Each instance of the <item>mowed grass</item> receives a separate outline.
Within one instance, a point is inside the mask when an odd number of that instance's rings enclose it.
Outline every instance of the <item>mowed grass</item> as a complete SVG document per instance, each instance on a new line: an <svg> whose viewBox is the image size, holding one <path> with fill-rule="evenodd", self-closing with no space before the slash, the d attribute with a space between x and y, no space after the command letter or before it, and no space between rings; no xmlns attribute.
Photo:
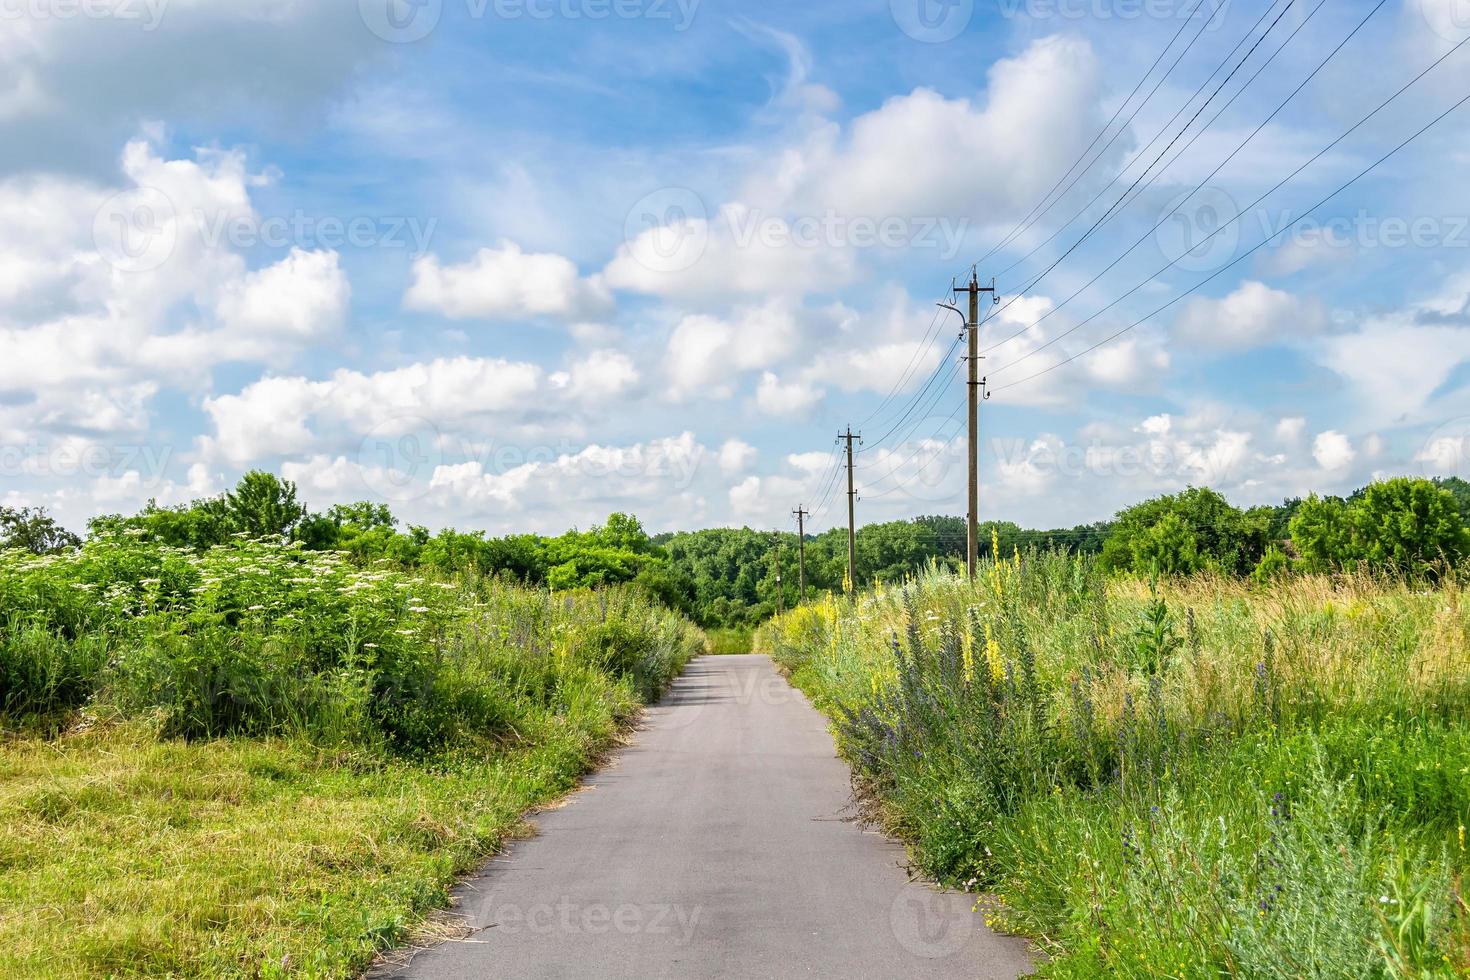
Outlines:
<svg viewBox="0 0 1470 980"><path fill-rule="evenodd" d="M568 791L706 642L698 629L634 591L548 593L477 576L422 576L389 565L357 568L344 557L249 541L199 554L119 538L91 541L79 553L47 558L0 554L0 977L215 976L349 977L362 972L376 954L408 940L446 903L455 878L476 867L521 827L521 814Z"/></svg>
<svg viewBox="0 0 1470 980"><path fill-rule="evenodd" d="M596 730L567 728L534 748L431 767L343 755L277 740L158 741L147 727L124 724L53 740L13 739L0 746L0 976L61 977L124 975L352 976L383 948L405 941L430 911L445 906L454 879L477 866L516 830L522 811L566 791L614 734L611 717Z"/></svg>
<svg viewBox="0 0 1470 980"><path fill-rule="evenodd" d="M979 584L931 573L900 587L805 607L764 628L757 640L832 717L839 741L882 822L909 842L916 865L941 880L995 892L994 925L1032 937L1046 955L1038 971L1046 977L1408 978L1470 976L1470 912L1465 895L1470 815L1470 603L1455 581L1432 586L1361 577L1288 579L1265 588L1214 575L1156 583L1105 578L1088 559L1020 555L987 567Z"/></svg>

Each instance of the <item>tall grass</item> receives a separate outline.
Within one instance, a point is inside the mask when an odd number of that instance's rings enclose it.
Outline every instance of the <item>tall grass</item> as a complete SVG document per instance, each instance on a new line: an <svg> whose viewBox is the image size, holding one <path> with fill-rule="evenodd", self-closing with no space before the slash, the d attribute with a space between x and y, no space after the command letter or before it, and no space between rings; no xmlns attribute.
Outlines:
<svg viewBox="0 0 1470 980"><path fill-rule="evenodd" d="M475 577L443 578L382 565L359 569L342 556L247 541L201 553L170 550L115 536L90 542L77 553L43 558L0 552L0 976L352 976L378 952L409 937L448 897L448 888L514 832L523 811L563 792L615 742L622 727L706 644L698 629L634 591L548 593Z"/></svg>
<svg viewBox="0 0 1470 980"><path fill-rule="evenodd" d="M145 545L120 535L91 542L78 552L44 557L0 551L0 721L44 723L77 708L156 717L165 736L308 735L318 740L430 753L462 741L504 735L527 702L556 705L587 670L613 673L645 699L660 690L687 659L692 629L629 591L557 595L503 584L492 578L405 573L386 563L359 569L342 555L247 541L202 552Z"/></svg>
<svg viewBox="0 0 1470 980"><path fill-rule="evenodd" d="M1050 957L1041 972L1050 976L1451 976L1470 970L1470 933L1458 882L1468 865L1463 828L1470 815L1470 611L1453 581L1431 590L1369 577L1295 579L1263 590L1232 578L1203 577L1155 583L1104 578L1088 558L1036 554L985 565L978 585L933 570L900 588L804 607L766 626L757 639L833 717L840 744L892 829L909 838L917 865L943 880L993 889L1000 897L996 924L1034 936Z"/></svg>

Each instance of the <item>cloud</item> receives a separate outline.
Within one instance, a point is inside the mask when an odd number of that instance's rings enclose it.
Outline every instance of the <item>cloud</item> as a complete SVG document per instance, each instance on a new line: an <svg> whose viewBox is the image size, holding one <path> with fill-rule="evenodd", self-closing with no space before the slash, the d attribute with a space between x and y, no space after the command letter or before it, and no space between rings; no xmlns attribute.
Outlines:
<svg viewBox="0 0 1470 980"><path fill-rule="evenodd" d="M0 118L8 137L0 146L0 173L39 170L96 174L108 151L146 120L241 119L294 131L319 117L363 65L389 53L359 20L356 4L320 4L278 0L91 0L67 17L61 4L8 4L0 39Z"/></svg>
<svg viewBox="0 0 1470 980"><path fill-rule="evenodd" d="M942 344L924 344L919 339L890 342L882 342L864 349L822 352L803 376L810 381L819 381L849 391L867 390L886 393L903 382L905 389L918 387L937 366L944 352Z"/></svg>
<svg viewBox="0 0 1470 980"><path fill-rule="evenodd" d="M581 278L574 263L561 255L525 252L513 242L502 241L494 248L481 248L469 262L444 266L436 255L423 256L414 263L412 283L403 300L406 309L438 313L452 319L510 319L547 316L576 321L594 320L612 309L612 298L599 277Z"/></svg>
<svg viewBox="0 0 1470 980"><path fill-rule="evenodd" d="M1274 343L1290 343L1318 333L1326 326L1327 317L1320 303L1301 299L1288 292L1271 288L1258 281L1246 281L1225 297L1218 299L1198 297L1189 301L1175 323L1175 333L1178 338L1198 346L1221 350L1239 350Z"/></svg>
<svg viewBox="0 0 1470 980"><path fill-rule="evenodd" d="M303 342L318 341L340 328L345 321L351 290L335 252L293 249L287 258L278 263L247 275L225 287L216 307L219 323L227 331L267 337L280 336Z"/></svg>
<svg viewBox="0 0 1470 980"><path fill-rule="evenodd" d="M601 516L622 505L637 506L651 499L672 498L689 491L699 476L702 463L712 454L688 432L681 435L627 446L590 445L575 453L561 453L550 459L530 461L498 473L489 471L479 460L437 467L430 482L430 492L463 504L472 514L544 507L553 500L556 507L576 507L594 502Z"/></svg>
<svg viewBox="0 0 1470 980"><path fill-rule="evenodd" d="M110 188L59 176L0 180L0 340L8 355L0 363L0 392L14 422L36 436L55 431L140 432L148 423L148 401L163 388L201 388L209 382L211 367L230 362L283 363L343 327L352 290L335 252L295 249L276 263L251 272L242 256L211 238L211 224L255 220L250 195L265 179L249 173L241 152L197 150L193 159L168 159L148 140L136 140L125 146L120 160L124 184Z"/></svg>
<svg viewBox="0 0 1470 980"><path fill-rule="evenodd" d="M694 397L729 398L742 372L763 369L774 365L795 351L801 340L801 326L794 311L784 303L774 300L760 306L737 309L729 320L706 315L687 315L676 325L669 339L664 359L664 368L668 381L667 395L676 400L686 400Z"/></svg>
<svg viewBox="0 0 1470 980"><path fill-rule="evenodd" d="M549 380L554 388L565 389L570 396L585 402L601 403L626 393L638 383L640 375L633 361L628 355L616 350L596 350L572 364L569 370L552 375Z"/></svg>
<svg viewBox="0 0 1470 980"><path fill-rule="evenodd" d="M1100 128L1101 67L1087 40L1054 35L1034 42L1015 57L999 60L990 67L984 101L946 97L922 87L855 118L845 130L833 123L818 127L802 144L773 155L775 164L749 181L743 198L757 205L779 205L810 215L831 208L844 215L919 217L964 214L989 222L1020 218L1087 145L1087 133Z"/></svg>
<svg viewBox="0 0 1470 980"><path fill-rule="evenodd" d="M1368 319L1356 332L1333 335L1317 341L1313 352L1317 360L1350 382L1358 390L1361 420L1368 425L1392 424L1412 420L1423 413L1459 366L1470 359L1470 331L1459 325L1422 322L1413 311Z"/></svg>
<svg viewBox="0 0 1470 980"><path fill-rule="evenodd" d="M733 438L726 441L719 450L718 460L721 473L727 476L733 476L748 470L755 462L759 452L753 446L737 438Z"/></svg>
<svg viewBox="0 0 1470 980"><path fill-rule="evenodd" d="M984 99L948 98L922 87L855 118L845 127L815 114L830 107L822 89L806 84L803 54L786 35L770 34L789 51L793 70L782 97L800 105L800 133L766 151L731 198L713 208L690 191L655 194L646 222L621 245L603 273L613 288L692 301L743 295L800 295L829 291L859 279L859 255L882 252L904 257L926 249L945 262L962 251L971 221L999 222L1019 217L1085 147L1087 131L1100 125L1101 68L1086 40L1049 37L992 66Z"/></svg>
<svg viewBox="0 0 1470 980"><path fill-rule="evenodd" d="M1172 362L1161 332L1144 326L1091 350L1110 325L1096 322L1073 332L1079 325L1068 316L1052 312L1055 308L1049 297L1028 297L1002 308L995 320L995 332L1004 336L989 347L985 364L992 391L1014 404L1059 407L1081 401L1094 386L1137 393L1156 387Z"/></svg>
<svg viewBox="0 0 1470 980"><path fill-rule="evenodd" d="M1313 457L1323 469L1333 471L1346 469L1354 460L1357 455L1349 438L1340 432L1329 430L1316 435L1313 445Z"/></svg>
<svg viewBox="0 0 1470 980"><path fill-rule="evenodd" d="M824 392L801 382L782 382L776 374L768 371L763 373L756 390L756 404L761 411L769 415L782 416L802 415L823 399Z"/></svg>
<svg viewBox="0 0 1470 980"><path fill-rule="evenodd" d="M1289 446L1294 446L1298 444L1305 429L1306 422L1305 418L1297 416L1283 418L1277 424L1274 431L1275 437L1278 441Z"/></svg>
<svg viewBox="0 0 1470 980"><path fill-rule="evenodd" d="M850 240L838 229L820 227L820 222L754 208L739 202L724 205L713 219L685 214L668 217L665 223L646 228L619 247L603 274L613 288L683 300L705 300L751 294L797 296L812 292L826 292L851 282L858 271Z"/></svg>
<svg viewBox="0 0 1470 980"><path fill-rule="evenodd" d="M531 415L543 378L539 366L500 359L459 357L432 361L370 374L342 369L325 380L313 381L303 377L265 377L247 386L238 394L206 398L203 404L215 431L204 442L205 455L239 464L300 453L320 446L331 434L353 442L378 429L437 431L441 434L462 433L470 424L498 417L517 419Z"/></svg>

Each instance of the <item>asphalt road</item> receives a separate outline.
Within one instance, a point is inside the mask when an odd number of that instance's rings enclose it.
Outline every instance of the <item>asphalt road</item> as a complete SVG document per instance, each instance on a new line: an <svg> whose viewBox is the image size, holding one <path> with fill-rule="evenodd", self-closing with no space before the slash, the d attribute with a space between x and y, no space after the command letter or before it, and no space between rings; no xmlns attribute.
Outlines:
<svg viewBox="0 0 1470 980"><path fill-rule="evenodd" d="M649 717L634 741L565 805L536 817L538 836L512 846L459 891L459 909L472 933L418 953L406 963L384 966L374 976L398 978L881 978L885 980L1017 977L1029 967L1024 943L990 933L966 896L942 894L907 878L902 848L851 822L849 771L837 757L823 718L758 655L697 659Z"/></svg>

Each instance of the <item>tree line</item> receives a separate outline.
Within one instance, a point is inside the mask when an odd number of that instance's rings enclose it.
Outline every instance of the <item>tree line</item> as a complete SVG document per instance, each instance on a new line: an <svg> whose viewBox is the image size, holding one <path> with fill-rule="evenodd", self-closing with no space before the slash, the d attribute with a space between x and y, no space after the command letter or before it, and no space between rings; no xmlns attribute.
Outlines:
<svg viewBox="0 0 1470 980"><path fill-rule="evenodd" d="M362 502L313 511L300 500L294 483L254 470L227 493L173 507L151 503L136 515L108 514L89 521L88 535L128 534L166 546L204 549L240 538L286 539L308 549L342 551L359 563L387 562L451 572L472 570L560 590L629 582L708 627L748 628L800 600L797 534L731 527L650 536L636 517L615 512L601 525L553 536L518 534L503 536L402 524L385 503ZM1397 478L1371 484L1346 497L1309 497L1241 510L1209 488L1191 488L1133 505L1109 521L1054 530L1025 529L1012 522L987 522L980 527L981 556L1051 549L1097 555L1103 568L1120 574L1165 575L1211 571L1264 581L1296 571L1319 572L1374 568L1409 576L1436 576L1470 554L1470 484L1457 478L1437 480ZM857 585L896 581L931 563L956 570L965 566L966 524L960 517L927 516L864 526L857 534ZM0 508L0 545L42 554L77 547L82 541L40 509ZM843 590L848 569L845 527L807 536L804 545L807 594Z"/></svg>

